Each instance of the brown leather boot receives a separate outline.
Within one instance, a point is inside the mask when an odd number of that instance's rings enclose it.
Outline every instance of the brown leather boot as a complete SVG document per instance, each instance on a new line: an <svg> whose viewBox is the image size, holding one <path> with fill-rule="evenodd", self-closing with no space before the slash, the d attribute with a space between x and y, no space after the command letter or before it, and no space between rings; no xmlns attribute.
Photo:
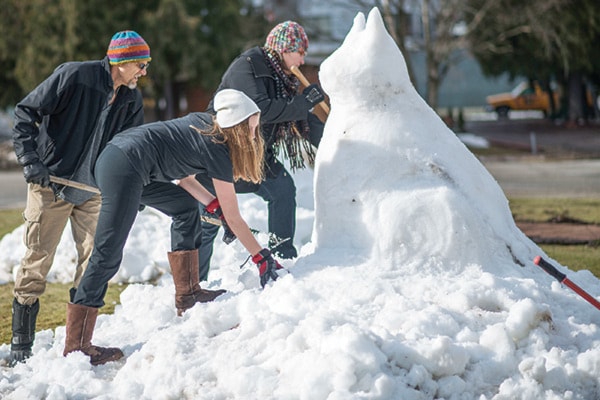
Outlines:
<svg viewBox="0 0 600 400"><path fill-rule="evenodd" d="M98 312L98 308L84 306L79 304L67 303L67 309L66 332L65 346L63 354L65 356L70 353L76 351L80 351L89 356L92 365L98 365L117 360L125 356L119 348L106 348L92 345L91 342Z"/></svg>
<svg viewBox="0 0 600 400"><path fill-rule="evenodd" d="M188 309L194 306L197 301L202 303L212 301L218 296L226 292L225 290L218 290L214 291L201 288L199 282L199 268L198 249L194 250L188 250L169 252L168 258L172 273L175 286L175 299L178 317L180 316Z"/></svg>

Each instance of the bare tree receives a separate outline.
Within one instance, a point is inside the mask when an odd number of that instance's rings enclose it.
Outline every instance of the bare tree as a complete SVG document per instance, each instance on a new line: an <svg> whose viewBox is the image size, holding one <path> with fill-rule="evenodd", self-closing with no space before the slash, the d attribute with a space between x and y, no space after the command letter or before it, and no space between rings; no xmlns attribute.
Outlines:
<svg viewBox="0 0 600 400"><path fill-rule="evenodd" d="M450 68L461 60L468 49L467 32L472 28L465 23L465 14L469 12L486 13L487 3L492 3L496 0L483 0L485 4L480 10L469 10L465 0L354 0L350 2L342 2L347 5L351 4L358 4L364 8L376 6L380 9L388 30L402 52L406 61L411 81L415 83L410 51L406 48L407 38L411 36L411 50L419 50L425 52L426 62L426 101L434 108L438 105L439 89ZM407 8L413 11L420 11L421 30L410 26L407 12ZM480 19L471 18L475 26Z"/></svg>
<svg viewBox="0 0 600 400"><path fill-rule="evenodd" d="M410 53L407 51L406 44L406 35L410 33L406 23L407 19L404 10L404 0L381 0L379 3L383 18L390 34L398 46L405 59L410 80L415 83L414 73L411 61Z"/></svg>
<svg viewBox="0 0 600 400"><path fill-rule="evenodd" d="M465 58L466 54L503 54L509 56L514 50L516 40L528 35L536 38L540 45L531 51L548 55L548 59L561 64L567 71L572 59L569 50L573 46L564 30L555 28L565 23L556 23L560 16L556 11L573 4L573 0L532 0L525 2L518 0L334 0L329 3L333 10L343 8L347 10L367 12L371 8L375 6L379 8L389 32L403 54L406 61L411 81L415 83L411 54L415 51L423 51L426 59L426 101L434 108L438 105L439 89L451 68ZM490 29L489 24L502 29ZM498 65L497 69L505 68L506 66ZM535 66L536 72L539 72L539 66ZM595 0L583 0L587 3ZM410 42L410 50L406 47ZM412 25L416 21L418 26Z"/></svg>
<svg viewBox="0 0 600 400"><path fill-rule="evenodd" d="M479 8L469 8L467 0L420 0L421 6L421 18L423 29L423 40L422 47L426 55L427 84L426 93L426 101L434 108L438 105L439 89L451 67L464 59L466 52L470 52L472 43L468 40L470 32L479 26L497 0L481 0Z"/></svg>

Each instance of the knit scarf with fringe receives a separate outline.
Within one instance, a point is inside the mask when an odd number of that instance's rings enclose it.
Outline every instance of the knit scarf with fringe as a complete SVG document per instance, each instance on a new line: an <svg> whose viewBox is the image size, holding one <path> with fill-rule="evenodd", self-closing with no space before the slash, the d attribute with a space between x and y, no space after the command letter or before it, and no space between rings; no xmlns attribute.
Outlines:
<svg viewBox="0 0 600 400"><path fill-rule="evenodd" d="M288 121L277 124L274 149L276 154L283 150L284 157L289 160L291 170L294 171L305 168L303 153L306 155L307 160L310 165L314 165L315 152L309 140L309 128L307 120L300 120L296 121ZM300 84L298 80L295 76L289 76L284 73L279 55L273 50L269 48L263 47L262 50L275 79L276 85L276 98L281 98L290 99L297 94L297 91Z"/></svg>

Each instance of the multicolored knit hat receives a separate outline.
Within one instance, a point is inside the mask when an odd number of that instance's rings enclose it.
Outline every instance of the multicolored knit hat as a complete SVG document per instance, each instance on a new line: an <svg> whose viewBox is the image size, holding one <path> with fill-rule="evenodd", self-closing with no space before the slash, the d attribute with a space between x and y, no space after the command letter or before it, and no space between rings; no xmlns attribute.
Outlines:
<svg viewBox="0 0 600 400"><path fill-rule="evenodd" d="M134 31L127 30L125 31L117 32L112 38L107 51L107 55L111 65L115 65L135 61L151 61L150 50L148 45L140 35Z"/></svg>
<svg viewBox="0 0 600 400"><path fill-rule="evenodd" d="M272 49L281 54L289 52L295 52L300 50L307 51L308 47L308 39L302 26L293 21L286 21L279 24L272 29L266 38L265 47Z"/></svg>

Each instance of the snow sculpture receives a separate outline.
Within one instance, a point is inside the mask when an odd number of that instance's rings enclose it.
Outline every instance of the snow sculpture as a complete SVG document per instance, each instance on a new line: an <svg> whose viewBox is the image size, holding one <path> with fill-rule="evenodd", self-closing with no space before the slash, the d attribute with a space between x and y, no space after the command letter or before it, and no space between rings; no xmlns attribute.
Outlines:
<svg viewBox="0 0 600 400"><path fill-rule="evenodd" d="M331 101L331 111L317 156L315 172L315 220L312 239L316 250L328 248L346 248L349 254L363 258L373 257L386 264L409 266L413 259L421 269L423 259L430 260L431 266L460 267L470 264L486 265L493 255L522 265L533 258L535 245L516 227L505 196L496 181L420 96L410 82L403 56L384 26L379 10L374 7L366 21L360 12L342 45L321 64L320 80Z"/></svg>

